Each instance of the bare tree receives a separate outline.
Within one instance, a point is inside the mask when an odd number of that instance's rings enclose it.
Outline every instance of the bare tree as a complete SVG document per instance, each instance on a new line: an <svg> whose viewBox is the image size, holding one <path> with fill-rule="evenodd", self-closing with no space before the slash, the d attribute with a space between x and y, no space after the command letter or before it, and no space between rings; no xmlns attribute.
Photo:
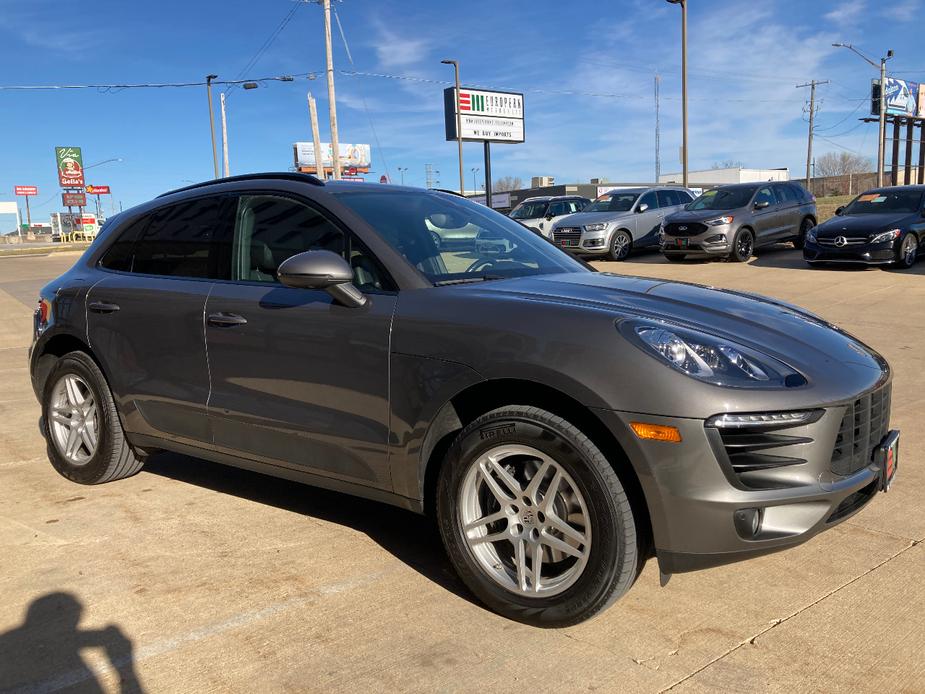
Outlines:
<svg viewBox="0 0 925 694"><path fill-rule="evenodd" d="M729 159L718 162L714 162L711 169L745 168L745 164L739 160L734 160Z"/></svg>
<svg viewBox="0 0 925 694"><path fill-rule="evenodd" d="M844 151L840 152L829 152L815 159L815 170L816 176L827 177L861 173L870 171L871 164L868 158L849 152Z"/></svg>
<svg viewBox="0 0 925 694"><path fill-rule="evenodd" d="M495 192L503 192L523 189L523 183L521 177L504 176L494 181L491 189Z"/></svg>

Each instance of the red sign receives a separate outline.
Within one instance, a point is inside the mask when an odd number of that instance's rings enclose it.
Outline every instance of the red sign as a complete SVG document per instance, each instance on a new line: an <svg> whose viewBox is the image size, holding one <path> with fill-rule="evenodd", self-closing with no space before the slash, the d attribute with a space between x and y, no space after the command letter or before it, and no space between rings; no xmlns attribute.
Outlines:
<svg viewBox="0 0 925 694"><path fill-rule="evenodd" d="M107 185L86 185L86 193L93 195L106 195L110 194L110 187Z"/></svg>
<svg viewBox="0 0 925 694"><path fill-rule="evenodd" d="M86 194L82 193L62 193L62 204L66 207L82 207L86 206Z"/></svg>
<svg viewBox="0 0 925 694"><path fill-rule="evenodd" d="M37 186L33 186L15 185L14 188L14 195L19 196L37 196Z"/></svg>
<svg viewBox="0 0 925 694"><path fill-rule="evenodd" d="M380 184L385 184L389 183L389 180L387 176L383 174L384 175L381 175L379 180Z"/></svg>

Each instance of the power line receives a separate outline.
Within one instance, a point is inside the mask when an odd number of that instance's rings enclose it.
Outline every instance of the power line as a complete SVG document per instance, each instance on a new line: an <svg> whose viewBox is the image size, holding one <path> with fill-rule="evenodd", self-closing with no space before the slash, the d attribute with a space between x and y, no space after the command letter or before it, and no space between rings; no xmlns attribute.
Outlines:
<svg viewBox="0 0 925 694"><path fill-rule="evenodd" d="M295 3L276 28L267 38L241 71L237 75L235 80L241 80L257 63L269 49L294 16L301 4L302 3Z"/></svg>
<svg viewBox="0 0 925 694"><path fill-rule="evenodd" d="M194 82L146 83L116 84L83 84L61 85L0 85L0 90L13 91L69 90L94 89L105 91L112 91L130 89L153 88L180 88L205 86L209 83L205 81L198 81ZM287 82L299 77L309 77L316 74L316 72L300 73L292 75L267 77L250 79L222 80L212 80L211 85L235 85L250 82L259 82L278 81Z"/></svg>

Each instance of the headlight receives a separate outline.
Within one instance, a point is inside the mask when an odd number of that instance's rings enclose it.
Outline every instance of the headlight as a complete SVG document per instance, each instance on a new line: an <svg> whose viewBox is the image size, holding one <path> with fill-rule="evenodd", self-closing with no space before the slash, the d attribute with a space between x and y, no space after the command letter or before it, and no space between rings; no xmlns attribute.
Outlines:
<svg viewBox="0 0 925 694"><path fill-rule="evenodd" d="M774 388L797 387L806 384L806 379L792 368L774 358L728 340L697 331L662 322L629 320L621 322L620 329L634 344L671 367L689 376L715 385L746 388Z"/></svg>
<svg viewBox="0 0 925 694"><path fill-rule="evenodd" d="M870 243L880 243L893 240L899 237L902 233L900 229L895 229L877 234L870 238Z"/></svg>
<svg viewBox="0 0 925 694"><path fill-rule="evenodd" d="M604 231L607 227L607 223L594 223L583 226L583 230L590 232L599 231Z"/></svg>
<svg viewBox="0 0 925 694"><path fill-rule="evenodd" d="M817 241L817 234L818 228L813 226L807 233L806 240L813 242Z"/></svg>
<svg viewBox="0 0 925 694"><path fill-rule="evenodd" d="M705 224L709 226L717 226L731 224L735 218L732 216L724 216L712 220L706 221Z"/></svg>

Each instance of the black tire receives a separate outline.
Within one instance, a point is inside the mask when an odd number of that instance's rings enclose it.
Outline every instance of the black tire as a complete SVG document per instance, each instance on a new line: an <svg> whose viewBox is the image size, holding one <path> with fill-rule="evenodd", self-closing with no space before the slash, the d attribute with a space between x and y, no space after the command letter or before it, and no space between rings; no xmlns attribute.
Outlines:
<svg viewBox="0 0 925 694"><path fill-rule="evenodd" d="M565 627L587 620L606 608L627 592L638 574L641 554L634 516L624 488L614 469L598 448L578 429L561 418L535 407L513 405L494 410L480 417L462 430L452 445L440 472L437 494L437 520L447 553L460 577L475 595L492 610L508 618L541 627ZM467 472L486 451L505 444L519 444L531 447L551 457L574 481L585 502L592 541L587 549L587 562L572 584L557 594L546 596L527 596L505 588L482 567L464 537L459 511Z"/></svg>
<svg viewBox="0 0 925 694"><path fill-rule="evenodd" d="M801 250L804 248L806 236L811 229L815 226L815 222L810 218L805 218L801 224L801 225L798 237L793 242L794 249Z"/></svg>
<svg viewBox="0 0 925 694"><path fill-rule="evenodd" d="M686 255L682 254L663 254L666 259L670 262L682 262L686 259Z"/></svg>
<svg viewBox="0 0 925 694"><path fill-rule="evenodd" d="M622 228L613 233L608 251L607 256L611 261L622 261L626 259L633 247L633 243L631 235Z"/></svg>
<svg viewBox="0 0 925 694"><path fill-rule="evenodd" d="M895 267L902 269L907 269L915 263L919 250L919 246L917 237L914 232L909 232L903 238L897 251Z"/></svg>
<svg viewBox="0 0 925 694"><path fill-rule="evenodd" d="M121 423L108 384L99 368L90 356L76 350L61 357L54 366L45 384L42 401L42 428L46 441L49 460L57 471L69 480L82 484L98 484L129 477L140 471L143 465L143 458L135 452L125 438ZM87 462L80 465L74 464L63 455L53 441L50 411L54 390L61 379L70 373L79 377L91 392L97 407L98 432L96 449Z"/></svg>
<svg viewBox="0 0 925 694"><path fill-rule="evenodd" d="M748 228L744 228L737 231L733 240L732 249L729 255L729 259L735 262L747 262L752 256L754 252L754 244L755 242L753 233Z"/></svg>

